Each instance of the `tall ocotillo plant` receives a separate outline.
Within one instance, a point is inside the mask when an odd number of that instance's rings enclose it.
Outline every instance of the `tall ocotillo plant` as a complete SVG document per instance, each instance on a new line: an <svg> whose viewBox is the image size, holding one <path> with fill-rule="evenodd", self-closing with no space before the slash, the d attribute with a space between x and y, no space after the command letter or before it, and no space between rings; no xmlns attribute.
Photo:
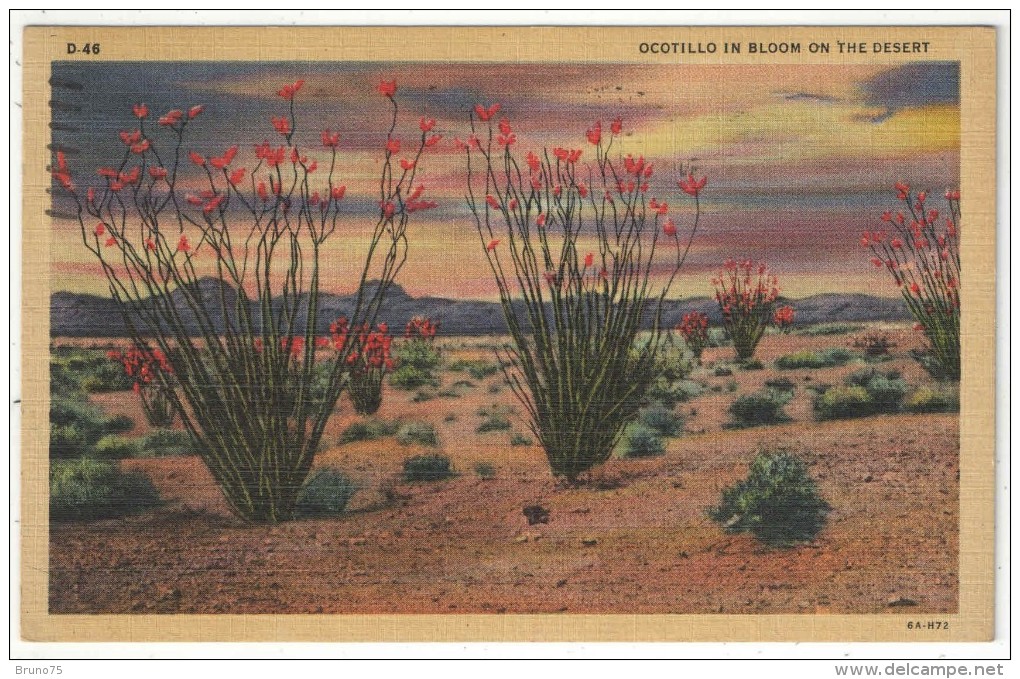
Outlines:
<svg viewBox="0 0 1020 679"><path fill-rule="evenodd" d="M344 216L345 186L339 182L339 134L326 130L321 133L324 173L312 153L297 146L295 99L303 80L279 89L286 113L271 120L282 144L259 143L250 169L235 162L239 147L233 146L219 156L207 157L186 145L187 134L204 109L172 110L151 126L146 104L133 107L139 129L120 133L126 147L116 166L99 169L100 180L82 191L75 185L62 153L52 173L76 203L82 240L101 265L112 297L118 302L136 346L157 348L170 360L179 388L166 391L230 506L239 517L258 523L291 519L298 492L309 471L324 427L345 384L350 355L361 351L357 341L340 343L332 353L327 388L315 389L316 350L325 344L315 340L323 249ZM413 212L435 205L421 199L422 187L413 188L420 156L440 138L430 132L435 121L422 119L420 135L407 158L400 160L395 82L383 82L379 88L391 115L379 184L379 204L360 276L351 324L373 326L383 298L406 258L408 222ZM203 273L216 281L212 289L200 282Z"/></svg>
<svg viewBox="0 0 1020 679"><path fill-rule="evenodd" d="M686 257L699 220L698 195L706 183L690 174L679 184L694 199L693 222L688 237L682 238L665 202L649 197L653 166L640 157L612 158L612 148L623 127L616 119L605 137L600 122L586 133L595 157L589 165L579 162L584 150L559 148L528 153L523 163L515 152L516 136L507 119L492 126L500 105L476 106L472 121L472 137L460 147L467 153L468 205L473 213L483 250L495 278L502 307L513 343L499 358L508 381L529 415L531 430L543 446L554 475L570 481L609 458L627 423L633 420L654 376L655 358L668 331L661 326L662 306ZM645 321L651 322L647 341L637 341Z"/></svg>
<svg viewBox="0 0 1020 679"><path fill-rule="evenodd" d="M898 183L894 186L905 210L884 212L882 220L891 230L864 232L860 243L873 252L872 264L879 269L885 268L890 272L917 324L924 334L929 351L935 363L933 373L958 381L961 373L960 352L960 270L959 233L961 217L959 191L950 189L944 193L949 213L942 215L928 201L928 195L924 190L912 195L909 185Z"/></svg>

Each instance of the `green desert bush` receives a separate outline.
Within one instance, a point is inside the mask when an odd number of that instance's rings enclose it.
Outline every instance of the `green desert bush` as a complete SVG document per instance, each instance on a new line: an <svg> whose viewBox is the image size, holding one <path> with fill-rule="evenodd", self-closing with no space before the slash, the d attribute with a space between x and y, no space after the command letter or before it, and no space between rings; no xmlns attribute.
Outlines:
<svg viewBox="0 0 1020 679"><path fill-rule="evenodd" d="M333 468L324 468L312 473L305 482L298 496L295 508L295 515L301 518L321 518L341 515L358 488L357 484L345 473Z"/></svg>
<svg viewBox="0 0 1020 679"><path fill-rule="evenodd" d="M52 399L50 410L50 458L72 458L92 454L96 445L104 436L126 432L134 426L131 419L121 415L108 416L97 406L88 402L83 394L68 396L57 396Z"/></svg>
<svg viewBox="0 0 1020 679"><path fill-rule="evenodd" d="M836 347L817 351L806 350L780 357L775 363L776 367L782 369L801 369L805 368L814 369L834 367L845 365L855 358L855 354L850 350L840 347Z"/></svg>
<svg viewBox="0 0 1020 679"><path fill-rule="evenodd" d="M141 447L136 439L131 439L115 434L107 434L96 443L92 454L97 458L111 460L116 460L137 457L141 451Z"/></svg>
<svg viewBox="0 0 1020 679"><path fill-rule="evenodd" d="M405 481L412 482L423 481L427 482L443 480L454 475L451 462L447 456L439 454L430 454L426 455L419 455L406 459L403 464L403 477Z"/></svg>
<svg viewBox="0 0 1020 679"><path fill-rule="evenodd" d="M749 532L762 542L774 546L785 546L814 539L823 527L831 507L820 497L816 484L809 474L805 463L789 453L782 452L773 454L761 453L753 461L746 478L723 490L719 505L708 510L710 518L723 525L728 532Z"/></svg>
<svg viewBox="0 0 1020 679"><path fill-rule="evenodd" d="M733 375L732 369L726 366L716 366L713 371L713 375L717 377L724 377Z"/></svg>
<svg viewBox="0 0 1020 679"><path fill-rule="evenodd" d="M786 377L775 378L766 380L764 384L766 388L767 388L779 391L792 392L796 390L796 386L793 381Z"/></svg>
<svg viewBox="0 0 1020 679"><path fill-rule="evenodd" d="M742 370L749 371L761 370L764 369L764 364L760 360L756 359L751 359L739 362L738 365Z"/></svg>
<svg viewBox="0 0 1020 679"><path fill-rule="evenodd" d="M959 394L954 390L943 389L937 390L926 387L920 387L913 392L905 399L903 406L906 411L915 413L959 412Z"/></svg>
<svg viewBox="0 0 1020 679"><path fill-rule="evenodd" d="M740 396L730 405L729 410L732 419L728 426L734 428L741 428L790 422L789 416L784 411L784 406L792 400L792 393L770 389Z"/></svg>
<svg viewBox="0 0 1020 679"><path fill-rule="evenodd" d="M643 408L639 413L638 422L645 427L652 430L662 436L669 437L675 437L684 431L684 418L673 409L657 402Z"/></svg>
<svg viewBox="0 0 1020 679"><path fill-rule="evenodd" d="M423 387L439 387L440 381L435 373L441 362L441 354L439 349L430 341L419 339L414 339L402 342L397 347L395 353L398 360L396 369L389 376L391 385L401 389L410 390L419 389Z"/></svg>
<svg viewBox="0 0 1020 679"><path fill-rule="evenodd" d="M491 462L479 462L475 464L474 469L479 478L483 480L490 480L496 477L496 468Z"/></svg>
<svg viewBox="0 0 1020 679"><path fill-rule="evenodd" d="M140 512L158 505L159 495L149 478L140 472L123 472L117 462L84 458L73 460L53 460L50 469L50 516L52 520L87 520L119 517Z"/></svg>
<svg viewBox="0 0 1020 679"><path fill-rule="evenodd" d="M402 424L397 420L387 420L375 418L367 418L352 423L341 432L338 442L340 445L353 442L375 440L395 435Z"/></svg>
<svg viewBox="0 0 1020 679"><path fill-rule="evenodd" d="M133 379L126 375L123 366L118 362L111 360L104 351L95 349L86 349L74 347L61 347L53 350L50 363L51 389L57 384L58 389L77 390L91 393L121 391L132 389Z"/></svg>
<svg viewBox="0 0 1020 679"><path fill-rule="evenodd" d="M460 359L451 363L448 367L449 370L455 372L467 372L474 380L481 380L491 376L499 372L499 367L495 363L482 360Z"/></svg>
<svg viewBox="0 0 1020 679"><path fill-rule="evenodd" d="M873 413L894 413L900 410L904 399L909 390L909 385L901 377L899 371L880 372L872 368L853 372L845 381L848 386L860 386L866 390L873 404Z"/></svg>
<svg viewBox="0 0 1020 679"><path fill-rule="evenodd" d="M665 445L659 433L655 430L639 423L631 426L627 435L624 453L626 457L634 458L658 456L665 453Z"/></svg>
<svg viewBox="0 0 1020 679"><path fill-rule="evenodd" d="M838 322L824 323L803 327L795 331L796 334L806 336L829 336L847 334L858 332L864 329L863 325Z"/></svg>
<svg viewBox="0 0 1020 679"><path fill-rule="evenodd" d="M874 404L867 390L861 386L835 386L823 392L816 398L814 406L816 414L819 420L845 419L868 416L874 413Z"/></svg>
<svg viewBox="0 0 1020 679"><path fill-rule="evenodd" d="M496 431L508 431L511 427L511 422L505 415L494 413L488 416L480 423L476 429L476 433L484 433Z"/></svg>
<svg viewBox="0 0 1020 679"><path fill-rule="evenodd" d="M430 447L435 447L439 445L438 435L433 425L425 422L410 422L402 425L396 433L396 441L402 445L408 445L417 444Z"/></svg>
<svg viewBox="0 0 1020 679"><path fill-rule="evenodd" d="M533 440L526 435L519 432L513 432L510 437L510 446L529 446L533 444Z"/></svg>
<svg viewBox="0 0 1020 679"><path fill-rule="evenodd" d="M139 457L171 457L193 455L199 454L198 444L188 432L182 430L166 429L157 429L139 439L140 452Z"/></svg>

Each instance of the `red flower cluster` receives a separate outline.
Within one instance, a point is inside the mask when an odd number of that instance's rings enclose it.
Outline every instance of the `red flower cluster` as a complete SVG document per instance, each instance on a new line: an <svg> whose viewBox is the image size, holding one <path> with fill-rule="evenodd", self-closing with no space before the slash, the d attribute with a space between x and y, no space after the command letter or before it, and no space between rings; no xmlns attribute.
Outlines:
<svg viewBox="0 0 1020 679"><path fill-rule="evenodd" d="M432 340L436 335L440 324L422 316L415 316L405 325L405 338L410 339L415 339Z"/></svg>
<svg viewBox="0 0 1020 679"><path fill-rule="evenodd" d="M126 375L135 379L133 388L136 393L140 392L143 386L150 384L162 373L173 375L173 367L163 352L157 348L151 350L133 347L126 352L111 350L107 352L107 358L122 363Z"/></svg>
<svg viewBox="0 0 1020 679"><path fill-rule="evenodd" d="M784 332L789 332L793 325L795 316L795 311L793 307L787 305L777 308L773 315L773 324L778 328Z"/></svg>

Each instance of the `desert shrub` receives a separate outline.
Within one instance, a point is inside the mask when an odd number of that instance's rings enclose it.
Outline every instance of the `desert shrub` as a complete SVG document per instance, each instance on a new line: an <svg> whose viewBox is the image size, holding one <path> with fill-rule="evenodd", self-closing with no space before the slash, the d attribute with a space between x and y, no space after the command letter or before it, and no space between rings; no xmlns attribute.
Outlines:
<svg viewBox="0 0 1020 679"><path fill-rule="evenodd" d="M336 516L341 515L358 488L357 484L346 474L339 470L331 468L325 468L314 472L307 478L298 496L295 508L295 515L302 518L314 518Z"/></svg>
<svg viewBox="0 0 1020 679"><path fill-rule="evenodd" d="M907 412L917 413L959 412L959 394L954 390L934 390L926 387L922 387L917 389L908 396L902 405Z"/></svg>
<svg viewBox="0 0 1020 679"><path fill-rule="evenodd" d="M107 434L100 439L95 445L92 453L96 458L112 460L116 460L137 457L141 451L141 447L137 440L127 438L114 434Z"/></svg>
<svg viewBox="0 0 1020 679"><path fill-rule="evenodd" d="M511 422L506 416L498 413L492 413L485 417L476 429L476 433L485 433L495 431L505 431L511 429Z"/></svg>
<svg viewBox="0 0 1020 679"><path fill-rule="evenodd" d="M760 370L764 369L764 365L760 360L756 359L751 359L749 360L738 362L738 366L742 369L746 371L751 371Z"/></svg>
<svg viewBox="0 0 1020 679"><path fill-rule="evenodd" d="M819 351L805 350L783 356L776 360L775 364L778 369L816 369L843 366L855 358L854 353L847 349L840 347L835 347Z"/></svg>
<svg viewBox="0 0 1020 679"><path fill-rule="evenodd" d="M533 440L526 435L519 432L513 432L510 437L510 446L529 446L533 444Z"/></svg>
<svg viewBox="0 0 1020 679"><path fill-rule="evenodd" d="M673 437L679 435L684 430L684 418L673 409L657 402L643 408L639 413L638 422L645 427L665 437Z"/></svg>
<svg viewBox="0 0 1020 679"><path fill-rule="evenodd" d="M50 363L51 385L58 385L57 389L79 390L91 393L98 392L125 391L132 388L133 381L119 365L109 360L105 351L72 347L61 347L53 350Z"/></svg>
<svg viewBox="0 0 1020 679"><path fill-rule="evenodd" d="M866 358L873 359L887 357L892 349L897 346L886 332L878 331L871 331L854 339L853 343L853 347L862 350Z"/></svg>
<svg viewBox="0 0 1020 679"><path fill-rule="evenodd" d="M729 407L729 413L733 416L729 426L739 428L784 423L791 420L784 410L785 405L792 399L792 394L788 392L769 389L760 391L738 397Z"/></svg>
<svg viewBox="0 0 1020 679"><path fill-rule="evenodd" d="M786 377L767 379L764 384L766 388L779 391L792 392L796 390L796 386L793 381Z"/></svg>
<svg viewBox="0 0 1020 679"><path fill-rule="evenodd" d="M483 480L490 480L496 477L496 468L492 463L486 462L477 462L474 467L475 473Z"/></svg>
<svg viewBox="0 0 1020 679"><path fill-rule="evenodd" d="M482 360L476 360L460 359L450 364L448 369L455 372L465 371L473 378L477 380L482 380L499 372L499 367L494 363Z"/></svg>
<svg viewBox="0 0 1020 679"><path fill-rule="evenodd" d="M398 430L396 434L397 442L403 445L408 445L417 444L430 447L435 447L439 445L438 435L433 425L425 422L411 422L402 425Z"/></svg>
<svg viewBox="0 0 1020 679"><path fill-rule="evenodd" d="M665 445L659 433L655 430L639 423L631 427L626 437L625 456L633 458L658 456L665 453Z"/></svg>
<svg viewBox="0 0 1020 679"><path fill-rule="evenodd" d="M440 382L431 370L423 369L407 363L401 363L391 374L389 380L391 385L400 389L411 390L427 386L434 387L439 386Z"/></svg>
<svg viewBox="0 0 1020 679"><path fill-rule="evenodd" d="M50 410L50 457L55 458L70 458L91 454L100 439L109 434L123 433L131 429L133 425L132 420L122 415L108 416L97 406L88 402L82 393L77 396L57 396L52 399Z"/></svg>
<svg viewBox="0 0 1020 679"><path fill-rule="evenodd" d="M713 375L717 377L732 376L733 372L731 368L724 366L716 366L713 371Z"/></svg>
<svg viewBox="0 0 1020 679"><path fill-rule="evenodd" d="M795 334L806 336L830 336L854 333L864 329L863 325L838 322L831 322L812 325L797 329Z"/></svg>
<svg viewBox="0 0 1020 679"><path fill-rule="evenodd" d="M787 453L768 454L762 453L755 458L745 479L723 490L719 505L709 510L709 516L724 526L727 532L749 532L762 542L775 546L785 546L800 541L811 541L823 527L830 507L820 496L815 482L808 473L806 465L799 458Z"/></svg>
<svg viewBox="0 0 1020 679"><path fill-rule="evenodd" d="M420 403L430 401L436 399L437 393L432 391L426 390L418 390L414 395L411 400L411 402L416 403Z"/></svg>
<svg viewBox="0 0 1020 679"><path fill-rule="evenodd" d="M198 444L188 432L182 430L164 429L157 429L138 440L140 450L138 454L141 457L169 457L193 455L199 454Z"/></svg>
<svg viewBox="0 0 1020 679"><path fill-rule="evenodd" d="M374 440L395 435L400 427L400 422L395 420L385 420L374 418L368 418L352 423L341 432L338 443L343 444L352 442Z"/></svg>
<svg viewBox="0 0 1020 679"><path fill-rule="evenodd" d="M873 405L872 413L894 413L899 411L903 400L909 390L909 386L901 377L898 371L879 372L873 369L864 369L853 373L847 377L845 381L848 386L859 386L864 388L868 393Z"/></svg>
<svg viewBox="0 0 1020 679"><path fill-rule="evenodd" d="M668 407L691 400L701 395L706 389L705 385L698 381L687 379L683 379L667 385L656 384L651 387L648 393L649 400L660 402Z"/></svg>
<svg viewBox="0 0 1020 679"><path fill-rule="evenodd" d="M462 397L462 393L456 389L451 387L439 390L435 395L441 398L458 398Z"/></svg>
<svg viewBox="0 0 1020 679"><path fill-rule="evenodd" d="M116 462L83 458L75 460L55 460L50 465L50 516L52 520L87 520L118 517L143 511L159 504L159 494L148 478L140 472L123 472Z"/></svg>
<svg viewBox="0 0 1020 679"><path fill-rule="evenodd" d="M730 380L726 385L726 391L733 393L737 391L739 387L739 383L735 380Z"/></svg>
<svg viewBox="0 0 1020 679"><path fill-rule="evenodd" d="M875 412L874 404L867 390L861 386L836 386L827 390L816 398L814 406L818 420L843 419L868 416Z"/></svg>
<svg viewBox="0 0 1020 679"><path fill-rule="evenodd" d="M438 454L430 454L426 455L419 455L406 459L403 464L403 479L408 482L425 481L439 481L450 477L454 475L450 459L444 455Z"/></svg>
<svg viewBox="0 0 1020 679"><path fill-rule="evenodd" d="M408 324L405 334L405 340L399 343L395 353L398 365L390 377L390 383L396 387L408 390L439 386L440 380L435 374L442 361L441 353L434 341L436 326L426 319L415 317Z"/></svg>

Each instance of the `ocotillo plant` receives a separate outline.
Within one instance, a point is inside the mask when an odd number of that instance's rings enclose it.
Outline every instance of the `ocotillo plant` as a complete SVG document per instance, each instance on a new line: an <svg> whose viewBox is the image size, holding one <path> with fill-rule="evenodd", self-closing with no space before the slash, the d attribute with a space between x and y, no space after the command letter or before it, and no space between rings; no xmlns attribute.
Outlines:
<svg viewBox="0 0 1020 679"><path fill-rule="evenodd" d="M685 314L682 318L681 323L677 325L676 329L684 339L685 345L699 362L704 349L708 342L708 317L703 313L695 311Z"/></svg>
<svg viewBox="0 0 1020 679"><path fill-rule="evenodd" d="M689 174L679 184L694 199L693 222L688 236L682 239L665 203L651 197L652 164L639 157L613 158L612 148L622 131L620 119L613 122L607 136L598 122L586 133L594 159L586 164L580 160L586 149L557 148L528 153L522 160L514 150L518 140L508 120L494 121L500 105L476 106L471 120L472 136L460 146L467 156L468 205L474 215L482 249L492 270L513 345L499 356L505 376L529 415L531 430L543 447L554 475L570 482L609 458L626 425L634 419L654 374L657 354L668 331L661 326L662 305L687 255L698 223L698 194L706 183ZM645 321L651 324L646 341L636 342Z"/></svg>
<svg viewBox="0 0 1020 679"><path fill-rule="evenodd" d="M774 319L774 305L779 293L777 277L769 271L764 263L756 265L749 259L739 262L729 258L724 264L724 269L712 281L716 289L715 296L720 308L724 327L732 339L737 357L741 361L751 359L767 327Z"/></svg>
<svg viewBox="0 0 1020 679"><path fill-rule="evenodd" d="M775 310L772 321L776 328L777 328L786 335L792 330L796 314L795 310L792 306L784 305Z"/></svg>
<svg viewBox="0 0 1020 679"><path fill-rule="evenodd" d="M175 384L172 365L160 349L150 350L138 347L133 347L126 352L111 350L107 353L107 357L122 364L126 375L133 379L133 390L139 397L147 422L154 427L168 427L172 425L175 415L173 400L167 392L174 390Z"/></svg>
<svg viewBox="0 0 1020 679"><path fill-rule="evenodd" d="M351 366L349 393L355 412L364 415L376 414L382 403L382 391L384 376L394 368L394 362L391 356L392 337L385 323L380 323L375 331L370 331L364 325L361 331L360 352L351 355L356 357Z"/></svg>
<svg viewBox="0 0 1020 679"><path fill-rule="evenodd" d="M146 104L134 105L137 130L120 132L125 150L114 166L99 168L99 181L85 180L78 187L61 153L52 174L74 199L83 243L97 259L136 345L157 347L169 359L180 388L166 390L233 512L251 522L276 522L292 518L296 497L309 471L326 423L347 380L348 356L361 350L357 341L345 342L331 354L325 391L315 391L318 308L323 249L349 211L344 206L345 186L340 181L340 134L323 130L321 149L299 148L295 99L303 80L280 88L283 114L271 118L279 144L259 143L251 159L235 145L212 157L188 146L188 133L205 115L203 105L169 111L151 126ZM435 206L414 183L423 151L440 140L432 120L423 118L406 158L397 134L396 82L385 82L378 87L391 118L380 160L379 211L359 217L372 225L363 267L353 272L359 282L350 324L372 327L384 296L406 259L408 222L415 211ZM202 276L212 277L214 285L202 284Z"/></svg>
<svg viewBox="0 0 1020 679"><path fill-rule="evenodd" d="M860 243L873 252L872 264L879 269L885 268L890 272L917 324L924 334L929 353L934 360L934 373L957 381L960 377L960 272L959 233L961 217L959 190L948 190L944 192L949 214L940 215L939 211L931 206L925 190L913 195L908 184L898 183L894 186L905 209L896 212L886 211L881 218L889 230L864 232Z"/></svg>

